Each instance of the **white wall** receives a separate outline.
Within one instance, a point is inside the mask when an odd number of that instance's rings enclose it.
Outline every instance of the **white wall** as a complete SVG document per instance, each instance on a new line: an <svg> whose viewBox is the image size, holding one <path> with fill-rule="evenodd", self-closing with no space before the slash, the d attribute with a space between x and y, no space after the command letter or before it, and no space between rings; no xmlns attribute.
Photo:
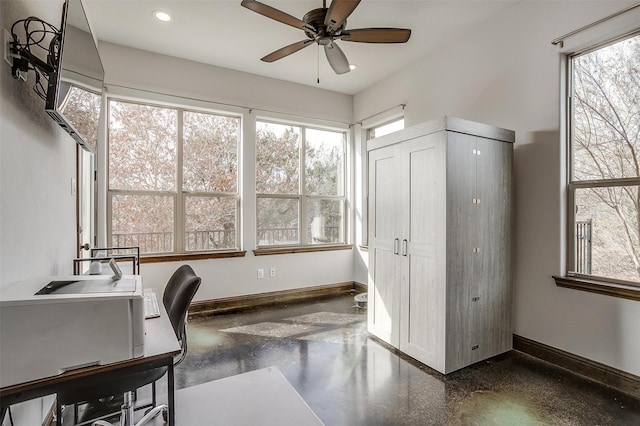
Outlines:
<svg viewBox="0 0 640 426"><path fill-rule="evenodd" d="M72 194L71 182L75 175L75 143L44 111L45 103L32 89L35 80L33 73L29 73L27 82L12 79L9 65L3 61L0 67L0 226L0 286L27 276L70 273L72 269L72 260L75 256L75 198ZM2 28L9 28L15 20L34 15L59 26L62 10L62 0L56 1L1 1Z"/></svg>
<svg viewBox="0 0 640 426"><path fill-rule="evenodd" d="M75 142L51 120L44 110L45 104L32 89L34 82L34 73L29 73L27 82L12 79L9 65L3 59L0 68L0 286L31 276L43 275L70 274L72 270L72 259L76 256L75 211L75 198L71 192L71 181L75 176ZM0 2L1 29L9 29L15 20L36 16L56 26L60 25L63 0L47 1L24 0L4 1ZM34 401L12 408L16 424L41 424L43 411L49 410L51 399ZM19 37L24 41L24 34Z"/></svg>
<svg viewBox="0 0 640 426"><path fill-rule="evenodd" d="M564 250L563 200L564 161L560 139L560 54L550 40L624 8L634 2L627 1L521 1L495 18L445 44L437 50L425 53L425 59L356 95L354 99L354 115L356 120L400 103L406 103L406 125L447 114L516 130L515 161L515 215L514 333L635 374L640 374L640 343L636 329L640 321L640 303L556 287L551 275L564 273Z"/></svg>
<svg viewBox="0 0 640 426"><path fill-rule="evenodd" d="M243 131L242 197L244 226L243 247L247 252L246 257L151 264L142 264L141 269L145 285L161 293L172 272L182 263L189 263L203 280L195 300L202 300L307 287L318 285L353 281L353 250L264 256L255 257L252 252L255 247L255 130L254 123L256 115L277 116L293 114L295 120L306 121L311 117L316 124L345 127L352 122L352 96L225 69L107 43L100 43L99 48L106 75L105 80L108 92L112 94L167 101L217 110L228 110L242 114L244 126ZM276 277L257 278L257 268L264 268L266 272L272 266L276 267ZM104 174L99 179L104 183ZM100 205L105 206L103 197Z"/></svg>

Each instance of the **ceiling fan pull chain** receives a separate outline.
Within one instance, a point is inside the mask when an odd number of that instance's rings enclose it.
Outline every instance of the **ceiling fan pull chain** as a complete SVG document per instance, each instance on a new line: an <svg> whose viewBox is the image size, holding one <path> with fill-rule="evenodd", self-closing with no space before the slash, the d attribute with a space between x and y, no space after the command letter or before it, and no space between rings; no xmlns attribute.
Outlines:
<svg viewBox="0 0 640 426"><path fill-rule="evenodd" d="M320 82L319 75L319 71L320 53L320 47L318 44L317 55L317 83L319 86Z"/></svg>

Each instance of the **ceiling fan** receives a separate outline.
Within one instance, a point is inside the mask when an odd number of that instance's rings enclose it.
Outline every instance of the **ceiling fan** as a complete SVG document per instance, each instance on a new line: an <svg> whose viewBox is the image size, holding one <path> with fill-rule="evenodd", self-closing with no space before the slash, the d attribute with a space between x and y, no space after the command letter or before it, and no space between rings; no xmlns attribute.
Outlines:
<svg viewBox="0 0 640 426"><path fill-rule="evenodd" d="M310 45L314 42L323 47L328 61L334 71L338 74L344 74L351 70L349 63L344 53L335 42L339 40L364 43L406 43L410 37L412 30L397 28L367 28L346 30L346 20L359 4L361 0L333 0L329 8L326 7L326 0L323 0L323 7L311 10L305 14L302 20L265 4L254 0L242 0L241 5L246 8L277 21L304 30L307 39L291 44L264 56L261 60L267 62L274 62L298 51Z"/></svg>

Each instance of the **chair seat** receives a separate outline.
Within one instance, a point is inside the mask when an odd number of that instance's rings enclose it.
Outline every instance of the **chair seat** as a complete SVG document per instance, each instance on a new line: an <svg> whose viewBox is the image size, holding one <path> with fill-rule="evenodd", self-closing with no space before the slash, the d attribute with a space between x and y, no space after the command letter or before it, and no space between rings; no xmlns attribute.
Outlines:
<svg viewBox="0 0 640 426"><path fill-rule="evenodd" d="M156 381L162 377L167 371L167 367L162 367L134 374L120 375L111 376L106 380L101 381L97 386L91 385L83 386L60 392L57 395L58 404L68 405L82 401L89 401L123 394L126 392L137 390L141 383L151 383Z"/></svg>

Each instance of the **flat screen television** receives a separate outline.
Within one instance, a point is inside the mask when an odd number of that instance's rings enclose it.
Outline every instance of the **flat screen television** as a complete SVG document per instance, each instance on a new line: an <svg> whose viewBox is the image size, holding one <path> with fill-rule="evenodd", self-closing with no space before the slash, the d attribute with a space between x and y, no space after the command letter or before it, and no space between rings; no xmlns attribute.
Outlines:
<svg viewBox="0 0 640 426"><path fill-rule="evenodd" d="M94 152L96 148L104 75L104 71L100 58L94 36L92 32L81 0L65 0L60 30L58 50L58 59L54 65L54 70L49 76L45 111L85 149Z"/></svg>

